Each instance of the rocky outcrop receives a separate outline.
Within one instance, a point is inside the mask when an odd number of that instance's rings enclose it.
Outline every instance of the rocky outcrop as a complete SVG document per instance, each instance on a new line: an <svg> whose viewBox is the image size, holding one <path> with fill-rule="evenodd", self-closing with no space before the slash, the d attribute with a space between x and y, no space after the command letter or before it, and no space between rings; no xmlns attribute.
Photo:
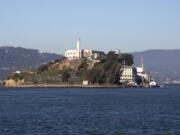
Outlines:
<svg viewBox="0 0 180 135"><path fill-rule="evenodd" d="M81 64L81 60L63 60L62 62L53 64L51 67L52 69L65 70L67 69L78 70L79 65Z"/></svg>
<svg viewBox="0 0 180 135"><path fill-rule="evenodd" d="M24 84L24 80L16 80L18 81L11 79L7 80L6 79L3 83L4 86L7 87L16 87Z"/></svg>

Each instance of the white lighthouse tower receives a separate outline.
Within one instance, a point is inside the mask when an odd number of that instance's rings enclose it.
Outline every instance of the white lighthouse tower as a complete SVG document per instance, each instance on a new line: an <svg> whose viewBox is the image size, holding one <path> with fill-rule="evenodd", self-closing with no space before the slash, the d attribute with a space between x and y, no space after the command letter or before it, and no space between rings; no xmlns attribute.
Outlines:
<svg viewBox="0 0 180 135"><path fill-rule="evenodd" d="M80 38L79 38L76 43L76 47L77 53L78 56L77 56L79 60L81 58L81 54L80 45Z"/></svg>
<svg viewBox="0 0 180 135"><path fill-rule="evenodd" d="M76 47L77 51L80 51L80 38L79 38L76 43Z"/></svg>

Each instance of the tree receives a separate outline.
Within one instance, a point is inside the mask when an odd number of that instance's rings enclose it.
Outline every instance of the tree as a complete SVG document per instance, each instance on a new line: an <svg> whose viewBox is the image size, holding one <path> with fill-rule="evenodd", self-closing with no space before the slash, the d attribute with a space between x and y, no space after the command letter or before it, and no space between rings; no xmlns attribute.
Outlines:
<svg viewBox="0 0 180 135"><path fill-rule="evenodd" d="M110 84L118 84L120 79L120 69L122 64L120 62L119 55L114 53L115 52L109 52L107 55L106 59L103 62L97 63L94 65L93 69L91 69L87 75L88 80L92 83L97 83L101 84L105 83Z"/></svg>
<svg viewBox="0 0 180 135"><path fill-rule="evenodd" d="M46 63L45 65L41 65L38 69L37 72L40 73L41 73L48 70L48 65Z"/></svg>
<svg viewBox="0 0 180 135"><path fill-rule="evenodd" d="M107 55L107 60L117 60L118 54L114 53L116 52L110 51L109 51Z"/></svg>
<svg viewBox="0 0 180 135"><path fill-rule="evenodd" d="M64 82L68 82L70 77L71 77L70 71L69 70L65 70L62 74L62 81Z"/></svg>
<svg viewBox="0 0 180 135"><path fill-rule="evenodd" d="M123 53L125 54L122 54L122 64L130 66L134 64L133 57L133 55L127 53Z"/></svg>
<svg viewBox="0 0 180 135"><path fill-rule="evenodd" d="M135 83L136 81L137 85L140 85L142 82L142 77L140 76L136 76L135 79Z"/></svg>
<svg viewBox="0 0 180 135"><path fill-rule="evenodd" d="M88 71L87 76L86 78L92 83L97 83L101 84L105 82L105 77L104 73L105 73L103 70L102 65L99 64L95 66L95 67Z"/></svg>

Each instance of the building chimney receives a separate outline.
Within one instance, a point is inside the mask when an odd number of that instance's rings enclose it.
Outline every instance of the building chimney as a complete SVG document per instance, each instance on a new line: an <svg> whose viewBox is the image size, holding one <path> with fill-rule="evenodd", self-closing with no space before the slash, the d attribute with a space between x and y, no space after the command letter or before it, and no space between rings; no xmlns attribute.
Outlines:
<svg viewBox="0 0 180 135"><path fill-rule="evenodd" d="M144 58L142 54L141 61L141 67L144 73Z"/></svg>

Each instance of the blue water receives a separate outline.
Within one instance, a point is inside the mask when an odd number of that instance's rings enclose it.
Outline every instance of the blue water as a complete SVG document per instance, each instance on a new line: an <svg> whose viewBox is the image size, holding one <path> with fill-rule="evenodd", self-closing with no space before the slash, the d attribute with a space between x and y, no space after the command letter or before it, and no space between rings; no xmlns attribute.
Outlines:
<svg viewBox="0 0 180 135"><path fill-rule="evenodd" d="M0 88L0 135L180 135L180 86L170 86L163 89L155 88L157 89L117 89L119 88L111 89L65 89L54 88L49 89L47 88L42 89L38 88L14 89L8 89Z"/></svg>

